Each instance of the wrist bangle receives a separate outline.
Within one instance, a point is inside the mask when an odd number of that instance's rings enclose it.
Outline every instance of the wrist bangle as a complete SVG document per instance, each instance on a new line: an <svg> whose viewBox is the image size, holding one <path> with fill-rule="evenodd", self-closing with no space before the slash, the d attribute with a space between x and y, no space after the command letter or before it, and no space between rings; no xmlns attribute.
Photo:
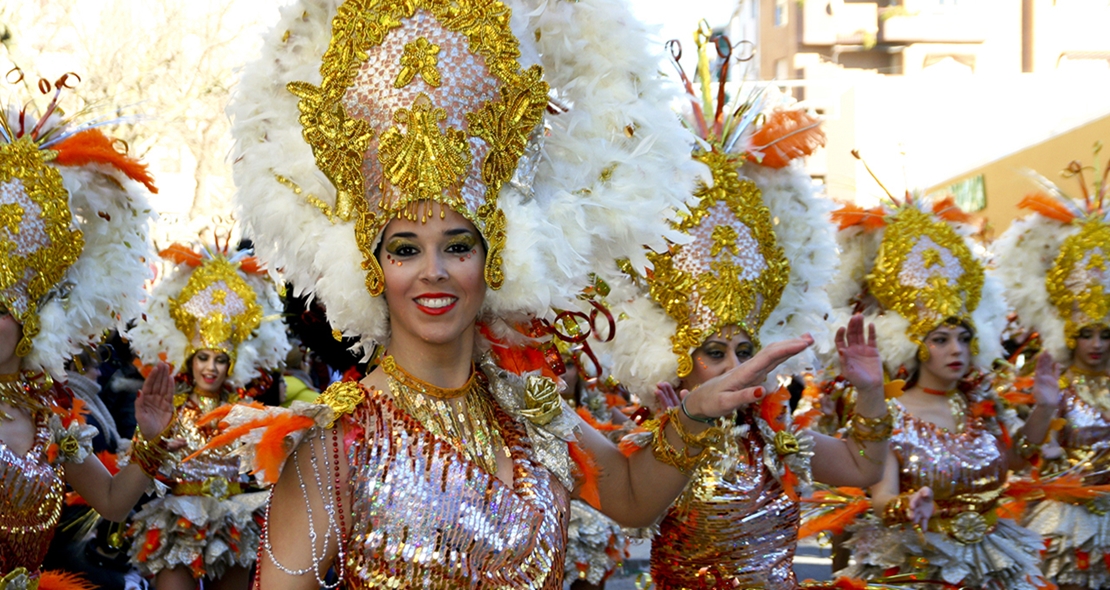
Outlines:
<svg viewBox="0 0 1110 590"><path fill-rule="evenodd" d="M693 421L705 424L715 424L717 420L716 418L700 417L696 417L689 412L685 404L686 400L689 396L681 400L680 405L683 414L687 418Z"/></svg>
<svg viewBox="0 0 1110 590"><path fill-rule="evenodd" d="M850 438L860 443L885 441L889 439L893 431L893 414L888 410L883 416L875 418L867 418L854 413L847 426L847 431Z"/></svg>

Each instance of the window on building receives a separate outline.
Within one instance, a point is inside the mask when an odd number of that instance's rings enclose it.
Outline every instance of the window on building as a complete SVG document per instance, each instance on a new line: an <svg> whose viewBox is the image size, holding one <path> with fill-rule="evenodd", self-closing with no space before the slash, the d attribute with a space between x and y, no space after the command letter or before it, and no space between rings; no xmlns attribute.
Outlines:
<svg viewBox="0 0 1110 590"><path fill-rule="evenodd" d="M790 0L775 0L774 15L774 26L781 27L788 25L789 15L789 8Z"/></svg>

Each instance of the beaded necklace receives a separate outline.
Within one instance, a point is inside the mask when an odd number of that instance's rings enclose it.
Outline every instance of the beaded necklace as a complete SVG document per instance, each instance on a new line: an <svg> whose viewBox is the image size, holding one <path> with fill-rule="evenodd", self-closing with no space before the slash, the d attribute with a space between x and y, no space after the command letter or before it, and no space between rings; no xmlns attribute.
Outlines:
<svg viewBox="0 0 1110 590"><path fill-rule="evenodd" d="M474 368L468 381L463 387L456 389L440 388L420 380L397 365L392 356L385 356L380 365L389 379L390 392L396 405L422 424L428 431L448 441L461 453L492 475L497 474L497 451L502 451L508 459L510 454L496 425L495 415L485 375Z"/></svg>

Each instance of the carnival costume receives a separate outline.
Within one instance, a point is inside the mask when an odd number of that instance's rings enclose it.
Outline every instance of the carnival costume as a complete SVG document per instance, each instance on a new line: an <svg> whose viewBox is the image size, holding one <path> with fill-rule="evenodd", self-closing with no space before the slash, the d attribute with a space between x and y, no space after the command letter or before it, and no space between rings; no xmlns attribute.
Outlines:
<svg viewBox="0 0 1110 590"><path fill-rule="evenodd" d="M164 358L177 367L183 380L174 399L178 418L169 436L186 441L173 468L164 470L158 480L168 486L168 493L147 503L135 517L128 533L132 538L130 552L132 563L148 576L167 568L187 567L195 578L219 579L230 566L250 567L258 550L259 522L267 492L248 491L245 478L240 477L240 460L223 449L209 450L187 461L180 461L203 447L218 432L215 424L202 423L203 416L221 405L238 401L238 390L267 371L279 368L290 347L277 311L281 304L273 285L246 251L229 256L216 248L198 253L177 243L161 254L169 262L178 263L175 271L155 286L141 322L127 334L139 359L148 364ZM230 362L226 384L218 399L205 397L195 391L189 375L192 357L201 349L227 354Z"/></svg>
<svg viewBox="0 0 1110 590"><path fill-rule="evenodd" d="M996 243L1000 277L1006 282L1008 299L1023 325L1038 332L1043 348L1061 363L1071 358L1080 330L1087 328L1100 329L1110 325L1110 277L1105 260L1110 254L1110 221L1103 207L1108 185L1104 174L1090 195L1083 185L1084 199L1071 198L1043 178L1044 191L1028 196L1019 206L1034 213L1013 223ZM1026 487L1046 491L1025 517L1025 525L1046 537L1042 569L1056 583L1098 588L1110 585L1110 451L1110 375L1086 374L1073 365L1061 378L1062 396L1059 415L1065 420L1057 440L1065 455L1057 461L1045 461Z"/></svg>
<svg viewBox="0 0 1110 590"><path fill-rule="evenodd" d="M913 579L986 588L1034 590L1043 584L1037 565L1040 537L996 513L1008 472L1007 446L1015 429L1012 412L999 405L988 375L973 373L947 394L957 428L954 433L911 415L897 399L888 402L895 415L895 431L889 443L898 463L900 495L889 503L883 515L867 515L848 528L855 536L848 542L856 562L843 573L866 579ZM833 214L840 227L842 274L829 290L840 321L861 310L877 327L879 348L890 375L906 374L918 359L927 359L926 336L938 326L954 323L968 326L972 333L972 366L986 371L1001 353L999 336L1006 320L999 281L987 272L960 231L968 217L949 199L932 201L907 194L904 201L867 210L849 204ZM908 497L926 485L934 491L935 512L925 531L915 530L908 518Z"/></svg>
<svg viewBox="0 0 1110 590"><path fill-rule="evenodd" d="M43 113L30 112L27 107L6 106L0 124L0 305L22 325L22 336L14 351L22 358L20 374L0 376L0 402L30 413L35 429L34 443L26 455L18 456L0 442L0 589L86 587L68 576L39 571L61 513L64 491L63 465L88 461L96 428L85 424L81 405L60 385L51 385L51 379L65 380L64 363L85 346L95 345L105 330L122 327L121 321L137 316L148 271L145 261L149 254L147 227L152 214L145 193L156 190L144 164L116 149L116 144L96 127L105 123L79 124L64 117L57 100L72 78L69 74L51 85L45 81L39 86L56 91ZM12 97L14 102L26 103L26 99ZM0 412L0 420L14 419Z"/></svg>
<svg viewBox="0 0 1110 590"><path fill-rule="evenodd" d="M656 383L684 378L693 370L692 353L711 336L736 326L745 331L756 346L811 333L820 348L832 343L824 319L832 311L822 291L836 269L835 244L827 216L831 207L814 196L810 179L795 159L808 154L825 141L816 120L796 109L772 108L769 94L754 92L731 105L695 100L691 127L701 140L692 157L708 169L708 178L697 185L692 206L673 227L683 235L664 249L647 253L653 267L646 271L627 262L621 264L626 276L607 276L613 289L607 300L618 320L615 340L597 346L612 356L614 376L642 396L655 391ZM652 543L651 579L659 589L733 587L798 588L792 567L799 513L798 490L808 487L814 440L791 424L784 389L735 416L718 419L716 424L730 433L715 452L715 460L693 469L691 483L663 518ZM704 98L713 96L706 46L729 47L727 40L711 37L706 25L696 35ZM815 357L810 353L778 369L783 376L813 368ZM628 436L621 448L629 453L650 445L641 431ZM645 425L650 432L674 416L666 413ZM732 56L724 54L725 69Z"/></svg>
<svg viewBox="0 0 1110 590"><path fill-rule="evenodd" d="M539 350L518 347L521 325L539 328L531 334L543 337L554 307L569 308L589 277L584 261L600 250L636 243L660 244L667 212L682 204L692 174L676 164L683 130L667 113L668 94L656 77L643 30L620 3L609 0L525 2L420 0L414 1L297 1L266 40L262 59L248 67L231 107L236 147L237 208L262 256L302 293L313 293L326 307L337 336L359 336L365 351L389 341L389 319L377 250L386 224L393 219L424 220L437 203L472 222L485 242L487 297L480 317L482 353L466 386L449 392L419 381L387 355L380 362L391 391L372 391L352 382L333 385L313 405L293 403L288 411L235 407L224 419L230 429L252 430L240 439L246 468L275 481L287 454L307 434L310 440L298 453L313 453L313 472L297 471L300 487L319 489L329 509L307 515L340 539L336 566L342 587L562 587L569 494L589 474L589 461L576 452L574 414L565 410ZM324 576L319 543L313 543L311 567L295 571L282 564L264 537L261 555L287 574ZM350 514L335 500L339 462L349 464ZM496 454L507 453L515 469L511 487L496 477Z"/></svg>

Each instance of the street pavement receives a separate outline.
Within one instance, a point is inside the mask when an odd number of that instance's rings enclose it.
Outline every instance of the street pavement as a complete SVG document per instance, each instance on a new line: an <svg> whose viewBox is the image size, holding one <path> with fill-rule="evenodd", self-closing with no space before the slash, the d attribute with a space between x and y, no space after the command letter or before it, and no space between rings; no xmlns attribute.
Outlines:
<svg viewBox="0 0 1110 590"><path fill-rule="evenodd" d="M799 582L807 579L822 580L831 580L831 569L830 550L826 547L820 547L813 538L802 541L797 548L794 564L794 568ZM649 570L650 542L646 541L633 545L630 549L631 557L625 561L623 568L606 583L605 590L641 590L647 577L645 573Z"/></svg>

